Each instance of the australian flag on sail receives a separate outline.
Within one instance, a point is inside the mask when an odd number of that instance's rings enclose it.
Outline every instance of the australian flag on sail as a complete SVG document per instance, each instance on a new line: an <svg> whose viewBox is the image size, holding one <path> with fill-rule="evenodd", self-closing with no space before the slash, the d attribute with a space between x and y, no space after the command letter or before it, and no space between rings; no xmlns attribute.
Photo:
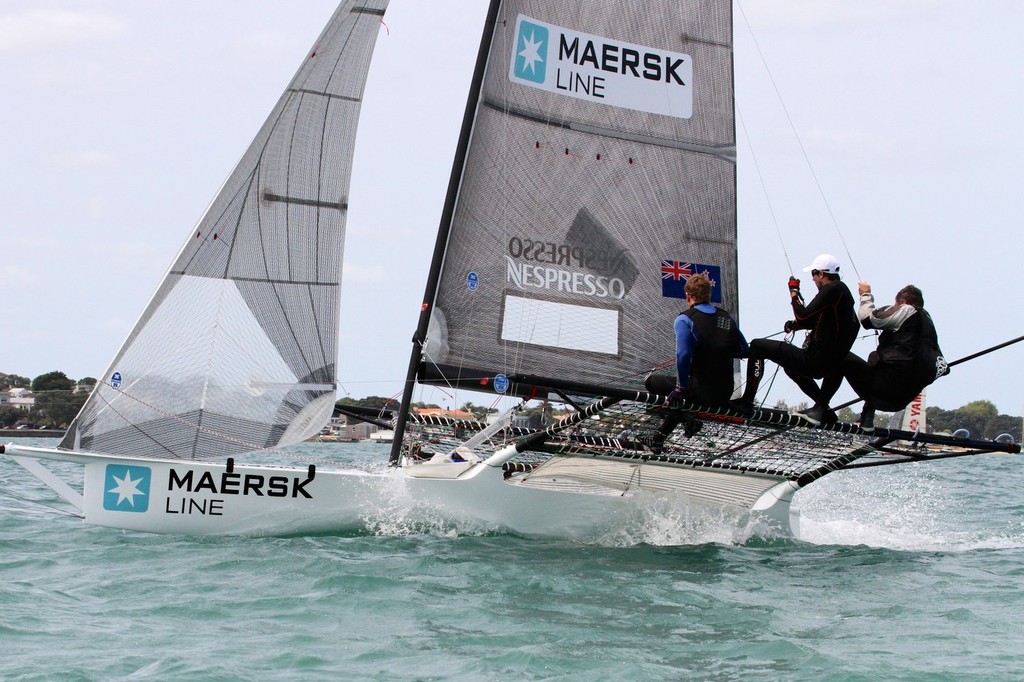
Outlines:
<svg viewBox="0 0 1024 682"><path fill-rule="evenodd" d="M721 303L721 290L719 286L721 279L721 270L720 266L700 264L675 260L661 260L661 273L663 297L668 297L685 299L684 287L687 279L694 274L705 274L711 282L711 303Z"/></svg>

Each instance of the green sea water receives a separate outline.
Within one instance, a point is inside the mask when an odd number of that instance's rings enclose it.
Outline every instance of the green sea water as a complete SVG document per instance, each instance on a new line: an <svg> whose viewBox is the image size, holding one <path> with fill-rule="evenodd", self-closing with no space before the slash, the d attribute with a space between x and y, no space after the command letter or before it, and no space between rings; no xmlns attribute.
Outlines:
<svg viewBox="0 0 1024 682"><path fill-rule="evenodd" d="M988 455L966 459L828 475L796 496L802 519L800 539L750 537L717 516L653 516L645 526L586 545L408 519L352 535L286 538L197 538L153 535L91 527L64 513L60 500L10 460L0 458L0 680L1024 680L1024 461L1018 456ZM387 458L382 445L306 445L309 453L361 462Z"/></svg>

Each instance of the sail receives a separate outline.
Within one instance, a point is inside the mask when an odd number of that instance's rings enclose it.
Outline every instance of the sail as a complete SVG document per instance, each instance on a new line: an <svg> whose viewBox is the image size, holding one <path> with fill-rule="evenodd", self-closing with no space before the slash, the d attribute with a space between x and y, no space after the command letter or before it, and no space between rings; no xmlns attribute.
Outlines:
<svg viewBox="0 0 1024 682"><path fill-rule="evenodd" d="M683 286L692 273L707 273L714 283L712 301L737 315L737 276L731 10L730 1L622 3L616 0L578 0L553 3L536 0L508 0L497 10L454 210L450 220L436 292L427 291L429 326L419 380L453 382L462 376L529 375L601 385L619 385L640 379L652 366L674 355L673 319L685 308Z"/></svg>
<svg viewBox="0 0 1024 682"><path fill-rule="evenodd" d="M214 458L255 449L298 442L317 432L330 417L335 399L339 297L345 225L354 139L369 62L388 0L348 0L342 2L252 143L189 237L149 304L63 440L61 447L111 453L176 458Z"/></svg>

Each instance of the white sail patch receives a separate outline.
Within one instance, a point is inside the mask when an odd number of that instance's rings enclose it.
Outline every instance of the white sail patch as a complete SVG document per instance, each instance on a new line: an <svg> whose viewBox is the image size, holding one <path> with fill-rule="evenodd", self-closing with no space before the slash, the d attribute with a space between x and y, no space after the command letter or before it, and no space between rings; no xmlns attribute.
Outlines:
<svg viewBox="0 0 1024 682"><path fill-rule="evenodd" d="M501 340L568 350L594 352L613 356L618 355L622 311L533 299L506 293L504 299L501 329Z"/></svg>
<svg viewBox="0 0 1024 682"><path fill-rule="evenodd" d="M520 84L554 93L612 106L686 119L692 117L693 81L692 59L688 55L587 34L519 15L517 21L514 44L509 67L509 79Z"/></svg>

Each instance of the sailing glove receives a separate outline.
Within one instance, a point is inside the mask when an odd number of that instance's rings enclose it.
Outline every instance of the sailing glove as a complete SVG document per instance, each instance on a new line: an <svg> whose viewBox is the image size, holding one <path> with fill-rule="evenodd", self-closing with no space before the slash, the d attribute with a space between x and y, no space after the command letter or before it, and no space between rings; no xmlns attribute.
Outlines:
<svg viewBox="0 0 1024 682"><path fill-rule="evenodd" d="M791 275L788 282L788 288L792 298L803 304L803 299L800 290L800 280Z"/></svg>

